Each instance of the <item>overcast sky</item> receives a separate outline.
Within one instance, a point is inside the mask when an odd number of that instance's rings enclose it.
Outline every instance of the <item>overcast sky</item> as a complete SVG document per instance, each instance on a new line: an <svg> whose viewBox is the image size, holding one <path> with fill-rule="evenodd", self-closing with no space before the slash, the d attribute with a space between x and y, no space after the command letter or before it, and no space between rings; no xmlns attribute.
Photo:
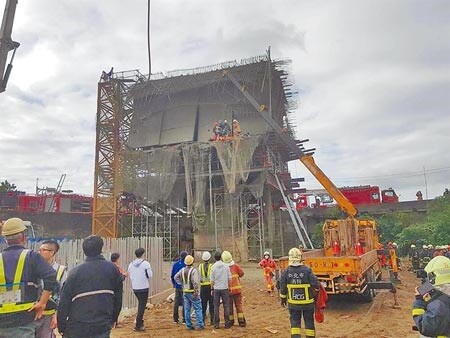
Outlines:
<svg viewBox="0 0 450 338"><path fill-rule="evenodd" d="M368 184L394 188L403 200L415 199L416 190L421 190L425 198L426 180L429 199L440 195L450 184L450 1L355 0L351 1L183 0L152 0L151 28L152 72L204 66L263 54L270 44L273 58L292 58L292 77L298 91L299 107L295 115L298 138L310 138L309 147L316 148L315 160L337 186ZM37 178L40 186L56 187L61 174L68 174L63 189L71 189L78 193L93 194L97 84L101 72L113 66L116 71L138 69L144 74L148 74L147 37L147 0L20 0L17 8L12 38L22 44L17 52L7 91L0 94L0 181L7 180L16 184L21 191L34 192ZM300 163L291 163L293 176L306 177L305 188L321 187ZM6 0L0 0L2 14Z"/></svg>

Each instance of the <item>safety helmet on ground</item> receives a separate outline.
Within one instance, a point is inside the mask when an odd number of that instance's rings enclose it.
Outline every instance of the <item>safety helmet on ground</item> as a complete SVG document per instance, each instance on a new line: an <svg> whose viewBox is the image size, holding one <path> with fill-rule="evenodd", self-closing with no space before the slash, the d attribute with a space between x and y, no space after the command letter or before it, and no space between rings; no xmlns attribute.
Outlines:
<svg viewBox="0 0 450 338"><path fill-rule="evenodd" d="M202 260L205 261L206 261L210 260L211 256L210 252L208 251L204 251L206 252L203 252L202 256Z"/></svg>
<svg viewBox="0 0 450 338"><path fill-rule="evenodd" d="M296 249L295 247L290 249L288 255L289 259L289 263L300 263L302 259L302 255L301 251L297 248Z"/></svg>
<svg viewBox="0 0 450 338"><path fill-rule="evenodd" d="M437 256L432 259L429 262L425 267L424 269L428 274L431 273L436 270L441 269L450 269L450 259L444 256Z"/></svg>
<svg viewBox="0 0 450 338"><path fill-rule="evenodd" d="M265 255L269 256L270 256L270 255L269 251L265 251L263 255L263 256L267 256Z"/></svg>
<svg viewBox="0 0 450 338"><path fill-rule="evenodd" d="M221 256L223 263L229 266L234 264L231 253L228 251L223 251Z"/></svg>
<svg viewBox="0 0 450 338"><path fill-rule="evenodd" d="M416 245L415 244L411 244L410 248L411 247L412 248L416 248Z"/></svg>
<svg viewBox="0 0 450 338"><path fill-rule="evenodd" d="M187 255L184 260L184 263L188 266L192 265L194 262L194 257L190 255Z"/></svg>
<svg viewBox="0 0 450 338"><path fill-rule="evenodd" d="M13 235L18 234L25 231L26 227L22 219L18 218L10 218L3 223L2 228L2 235L5 236L9 236Z"/></svg>

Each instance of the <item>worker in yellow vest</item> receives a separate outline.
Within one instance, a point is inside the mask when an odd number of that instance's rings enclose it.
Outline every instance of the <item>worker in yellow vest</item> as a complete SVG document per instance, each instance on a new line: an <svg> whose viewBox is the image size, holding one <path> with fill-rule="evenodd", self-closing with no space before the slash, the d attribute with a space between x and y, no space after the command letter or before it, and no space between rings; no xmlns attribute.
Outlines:
<svg viewBox="0 0 450 338"><path fill-rule="evenodd" d="M59 244L53 240L46 240L40 245L39 252L44 259L55 269L56 273L57 286L53 291L50 301L48 302L43 314L42 318L37 321L36 338L55 338L56 336L54 330L57 326L57 320L56 311L59 300L59 297L62 286L66 278L66 267L56 262L56 254L59 250Z"/></svg>
<svg viewBox="0 0 450 338"><path fill-rule="evenodd" d="M314 311L315 302L314 295L318 292L320 285L317 278L309 267L305 266L302 260L302 254L298 248L292 248L289 252L289 265L282 273L280 282L281 286L280 291L281 304L288 307L290 316L291 332L291 338L301 338L301 318L304 317L305 327L305 336L308 338L315 338Z"/></svg>
<svg viewBox="0 0 450 338"><path fill-rule="evenodd" d="M175 274L174 278L177 283L182 285L183 289L184 312L186 324L186 328L189 330L195 330L191 318L191 308L194 308L198 329L203 331L204 327L204 323L202 313L200 295L200 278L198 272L198 270L193 267L194 259L192 255L187 255L184 260L185 266L180 271Z"/></svg>
<svg viewBox="0 0 450 338"><path fill-rule="evenodd" d="M25 249L26 239L26 227L23 221L19 218L9 218L2 226L2 234L6 239L8 247L0 254L0 296L2 300L0 307L0 337L10 337L31 338L35 338L36 321L42 317L45 308L53 290L56 286L56 271L36 252ZM39 280L43 280L43 290L41 296L38 298L38 284Z"/></svg>
<svg viewBox="0 0 450 338"><path fill-rule="evenodd" d="M210 263L211 256L210 252L206 251L202 253L202 260L203 262L199 264L200 284L200 295L202 306L202 315L205 322L207 306L209 308L210 325L214 325L214 310L213 299L211 289L211 283L210 279L211 273L212 263Z"/></svg>

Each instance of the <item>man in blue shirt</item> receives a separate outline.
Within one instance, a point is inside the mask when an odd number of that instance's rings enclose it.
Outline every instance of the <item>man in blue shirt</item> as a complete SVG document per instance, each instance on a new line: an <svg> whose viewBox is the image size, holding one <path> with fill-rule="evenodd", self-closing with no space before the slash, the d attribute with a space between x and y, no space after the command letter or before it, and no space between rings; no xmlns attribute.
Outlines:
<svg viewBox="0 0 450 338"><path fill-rule="evenodd" d="M175 289L175 296L173 310L173 319L174 323L179 324L179 306L183 306L183 292L182 285L177 283L174 278L174 277L178 271L185 267L184 259L187 255L187 251L181 251L180 254L180 258L174 264L172 268L171 275L171 279L173 286ZM183 319L183 323L185 323L184 312L184 308L182 309Z"/></svg>

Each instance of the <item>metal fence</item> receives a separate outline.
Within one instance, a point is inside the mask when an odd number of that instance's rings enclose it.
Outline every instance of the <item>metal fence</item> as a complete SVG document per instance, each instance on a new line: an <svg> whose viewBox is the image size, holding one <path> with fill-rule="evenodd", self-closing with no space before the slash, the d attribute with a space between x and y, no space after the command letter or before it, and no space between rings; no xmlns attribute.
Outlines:
<svg viewBox="0 0 450 338"><path fill-rule="evenodd" d="M150 283L150 296L163 291L163 239L152 237L130 237L126 238L104 238L103 254L108 261L112 253L116 252L120 253L119 263L122 269L126 271L129 263L136 258L134 253L136 249L141 247L145 249L145 253L144 258L150 262L153 273ZM57 262L67 266L69 270L75 266L83 262L85 258L82 248L82 239L72 240L59 242L60 249L56 257ZM137 307L137 300L132 291L130 278L126 278L124 283L123 302L122 308L133 308ZM31 249L37 250L40 246L40 242L30 243L26 246Z"/></svg>

